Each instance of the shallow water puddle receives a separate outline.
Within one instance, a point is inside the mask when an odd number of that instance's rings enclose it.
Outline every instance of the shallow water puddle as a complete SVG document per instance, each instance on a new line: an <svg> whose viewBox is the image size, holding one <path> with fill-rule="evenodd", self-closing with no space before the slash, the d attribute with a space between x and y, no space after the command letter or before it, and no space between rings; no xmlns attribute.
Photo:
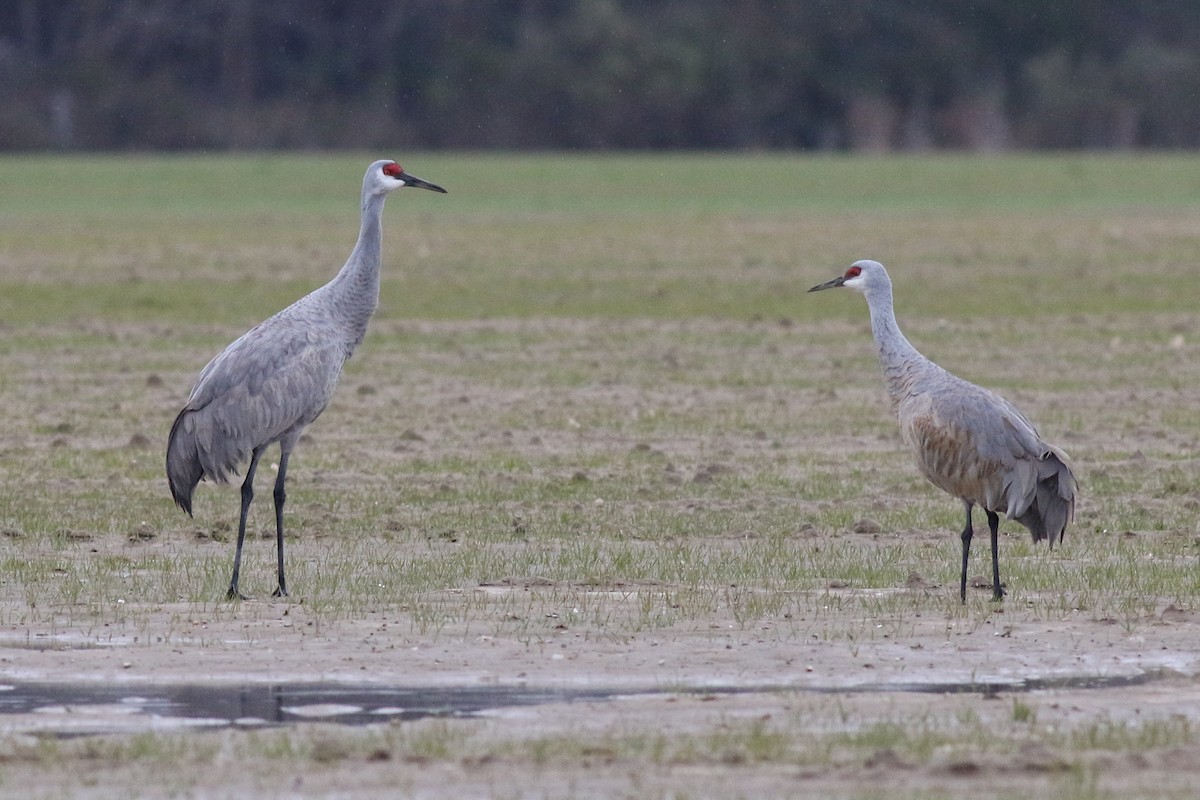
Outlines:
<svg viewBox="0 0 1200 800"><path fill-rule="evenodd" d="M468 716L495 708L561 702L610 699L614 692L585 690L562 691L504 687L452 688L404 688L302 683L229 686L219 685L131 685L107 686L88 684L32 683L0 685L0 731L7 727L5 719L20 716L23 724L14 727L61 734L105 732L127 729L136 723L128 717L141 716L141 728L236 726L264 726L317 721L354 725L437 716Z"/></svg>
<svg viewBox="0 0 1200 800"><path fill-rule="evenodd" d="M1151 671L1119 676L1067 676L991 682L874 683L850 685L677 686L657 689L542 689L523 687L388 687L311 683L233 685L104 685L55 683L0 684L0 731L17 731L64 736L170 729L235 726L244 727L273 726L317 721L353 725L437 717L469 717L501 708L570 702L596 702L666 693L711 695L786 692L846 694L901 692L948 694L975 693L986 695L1068 689L1104 690L1143 685L1175 675L1170 671Z"/></svg>

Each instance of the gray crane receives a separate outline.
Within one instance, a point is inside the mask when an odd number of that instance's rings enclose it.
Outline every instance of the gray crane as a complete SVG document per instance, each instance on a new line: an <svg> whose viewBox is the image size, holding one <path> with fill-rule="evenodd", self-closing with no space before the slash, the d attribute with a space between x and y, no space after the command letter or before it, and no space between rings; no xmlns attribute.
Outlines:
<svg viewBox="0 0 1200 800"><path fill-rule="evenodd" d="M255 472L265 449L277 441L281 449L274 489L278 584L273 596L287 596L284 563L283 513L288 459L303 430L320 415L333 395L345 362L361 342L378 302L381 253L381 216L387 194L402 187L417 187L443 193L447 190L406 173L399 164L389 159L372 162L364 177L361 198L361 226L357 242L344 266L331 281L246 332L210 361L200 373L188 399L171 428L166 455L166 471L174 502L191 516L193 491L202 478L225 484L248 457L249 463L241 488L241 507L232 576L226 597L244 599L239 590L239 572Z"/></svg>
<svg viewBox="0 0 1200 800"><path fill-rule="evenodd" d="M810 292L845 286L863 293L868 303L871 325L891 402L898 419L903 440L913 449L919 469L933 484L962 500L966 511L966 525L961 534L962 554L960 597L965 604L973 506L980 505L986 513L991 536L993 599L1003 599L998 562L999 512L1029 528L1034 543L1046 539L1050 548L1065 535L1066 526L1073 519L1077 485L1065 452L1041 439L1036 429L1018 409L996 393L956 377L920 354L903 335L894 316L892 285L882 263L861 259L848 268L843 275L811 288Z"/></svg>

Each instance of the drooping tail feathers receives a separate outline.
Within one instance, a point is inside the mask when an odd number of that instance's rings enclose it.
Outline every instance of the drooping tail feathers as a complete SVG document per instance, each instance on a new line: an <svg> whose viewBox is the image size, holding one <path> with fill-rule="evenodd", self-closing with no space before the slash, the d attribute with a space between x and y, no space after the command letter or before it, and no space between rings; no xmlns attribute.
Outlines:
<svg viewBox="0 0 1200 800"><path fill-rule="evenodd" d="M192 494L203 474L197 455L193 434L184 431L184 420L188 412L185 408L175 419L169 437L166 456L166 471L171 492L176 504L192 516Z"/></svg>
<svg viewBox="0 0 1200 800"><path fill-rule="evenodd" d="M1050 546L1063 539L1067 525L1073 520L1077 486L1067 455L1057 448L1047 445L1047 449L1037 464L1037 477L1034 495L1028 508L1014 518L1030 530L1034 543L1046 538Z"/></svg>
<svg viewBox="0 0 1200 800"><path fill-rule="evenodd" d="M213 420L201 410L186 408L176 417L170 433L166 455L166 470L172 496L179 507L192 515L192 494L199 481L206 478L219 483L225 483L247 456L237 437L214 435Z"/></svg>

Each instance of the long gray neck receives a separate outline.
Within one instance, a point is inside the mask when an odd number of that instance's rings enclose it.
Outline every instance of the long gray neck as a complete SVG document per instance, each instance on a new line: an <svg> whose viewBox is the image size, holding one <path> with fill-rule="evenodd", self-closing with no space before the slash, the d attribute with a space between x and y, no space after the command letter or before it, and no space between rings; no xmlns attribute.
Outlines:
<svg viewBox="0 0 1200 800"><path fill-rule="evenodd" d="M901 400L910 393L913 381L921 373L937 367L920 353L905 337L899 327L894 314L891 285L886 284L872 287L866 296L868 302L872 329L890 400L894 410Z"/></svg>
<svg viewBox="0 0 1200 800"><path fill-rule="evenodd" d="M363 340L370 319L378 304L380 281L381 247L381 218L386 196L382 194L365 194L362 203L362 216L359 238L346 263L328 286L332 296L330 306L345 328L352 349Z"/></svg>

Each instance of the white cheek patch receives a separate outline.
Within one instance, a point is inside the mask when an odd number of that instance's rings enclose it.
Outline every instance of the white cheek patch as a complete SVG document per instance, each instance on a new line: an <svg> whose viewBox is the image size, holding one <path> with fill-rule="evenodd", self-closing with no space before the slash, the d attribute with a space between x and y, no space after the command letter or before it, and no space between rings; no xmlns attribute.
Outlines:
<svg viewBox="0 0 1200 800"><path fill-rule="evenodd" d="M843 282L843 286L855 289L862 291L865 281L864 275L860 274L860 275L847 279Z"/></svg>

